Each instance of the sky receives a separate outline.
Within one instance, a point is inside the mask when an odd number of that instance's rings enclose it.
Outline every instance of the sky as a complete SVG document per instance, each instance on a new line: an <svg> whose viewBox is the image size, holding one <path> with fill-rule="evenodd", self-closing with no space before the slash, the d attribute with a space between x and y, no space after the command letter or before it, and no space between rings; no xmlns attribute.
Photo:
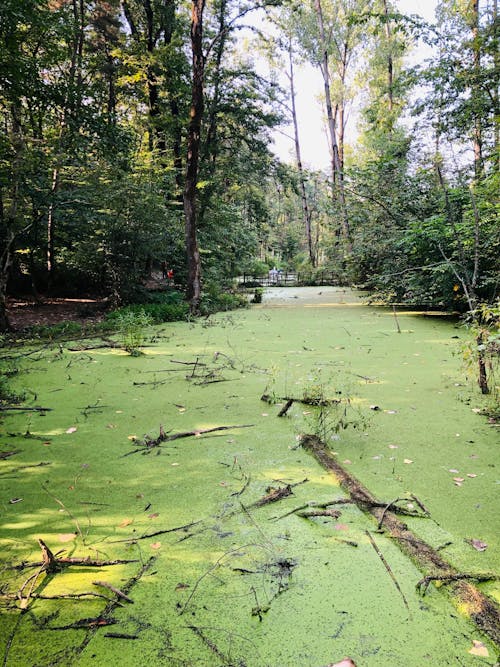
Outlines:
<svg viewBox="0 0 500 667"><path fill-rule="evenodd" d="M324 118L324 109L319 97L323 92L323 83L320 72L311 66L304 66L297 69L296 74L296 100L302 158L305 167L313 169L324 170L329 169L330 162L329 145ZM437 0L395 0L400 12L407 14L418 14L429 22L433 22ZM293 140L284 136L279 132L275 132L273 136L274 142L274 151L284 162L295 162L294 146ZM414 61L422 60L425 54L417 51L411 56ZM293 131L291 127L281 129L291 135ZM348 131L353 132L353 118Z"/></svg>

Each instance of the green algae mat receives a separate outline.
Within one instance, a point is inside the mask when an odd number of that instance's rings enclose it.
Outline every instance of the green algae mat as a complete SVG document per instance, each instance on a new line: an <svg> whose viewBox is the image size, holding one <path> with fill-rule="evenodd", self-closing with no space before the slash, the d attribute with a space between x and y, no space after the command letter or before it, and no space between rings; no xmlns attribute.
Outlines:
<svg viewBox="0 0 500 667"><path fill-rule="evenodd" d="M359 667L496 665L494 603L499 601L498 569L498 430L478 413L482 400L464 374L460 349L467 334L450 319L369 307L353 292L328 287L267 291L262 305L249 310L149 329L141 357L90 340L2 351L5 366L23 368L15 380L16 391L26 391L30 410L5 411L0 426L1 575L0 584L0 653L3 666L155 666L326 667L348 656ZM384 522L390 515L406 527L407 541L428 546L456 575L475 575L468 585L471 598L457 595L450 580L432 580L427 561L410 557ZM301 445L309 433L321 444L326 462ZM492 601L486 624L481 622L481 600ZM364 488L379 505L359 502Z"/></svg>

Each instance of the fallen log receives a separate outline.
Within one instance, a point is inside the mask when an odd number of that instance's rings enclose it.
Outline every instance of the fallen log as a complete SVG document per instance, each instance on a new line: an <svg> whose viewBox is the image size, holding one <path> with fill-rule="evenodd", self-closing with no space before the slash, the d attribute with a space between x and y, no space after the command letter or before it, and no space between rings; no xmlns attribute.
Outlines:
<svg viewBox="0 0 500 667"><path fill-rule="evenodd" d="M352 475L342 468L324 442L314 435L303 435L300 445L315 457L317 461L334 476L338 484L346 490L359 508L364 512L372 515L398 545L402 552L406 554L427 577L442 576L450 580L450 596L452 603L471 619L483 633L500 646L500 610L496 603L485 595L467 580L454 576L462 574L442 558L440 554L424 541L415 536L401 520L392 512L380 507L380 505L368 490Z"/></svg>

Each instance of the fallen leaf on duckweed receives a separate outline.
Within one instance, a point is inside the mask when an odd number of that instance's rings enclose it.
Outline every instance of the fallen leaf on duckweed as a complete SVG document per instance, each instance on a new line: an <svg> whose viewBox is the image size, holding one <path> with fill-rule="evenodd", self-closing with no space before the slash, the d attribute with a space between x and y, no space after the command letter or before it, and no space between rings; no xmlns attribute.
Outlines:
<svg viewBox="0 0 500 667"><path fill-rule="evenodd" d="M20 498L17 498L17 497L15 498L11 498L9 501L10 504L15 504L20 502L24 499Z"/></svg>
<svg viewBox="0 0 500 667"><path fill-rule="evenodd" d="M331 663L326 667L356 667L355 663L351 658L347 657L345 658L339 662L335 663Z"/></svg>
<svg viewBox="0 0 500 667"><path fill-rule="evenodd" d="M136 435L131 435L127 436L128 439L132 441L134 441L138 438L137 437Z"/></svg>
<svg viewBox="0 0 500 667"><path fill-rule="evenodd" d="M334 529L337 530L341 531L342 530L349 530L349 526L345 524L338 523L334 525Z"/></svg>
<svg viewBox="0 0 500 667"><path fill-rule="evenodd" d="M406 464L412 464L413 462L414 461L406 458L404 460L405 465Z"/></svg>
<svg viewBox="0 0 500 667"><path fill-rule="evenodd" d="M467 652L473 655L484 657L489 657L489 653L487 647L481 642L477 640L473 640L473 647Z"/></svg>
<svg viewBox="0 0 500 667"><path fill-rule="evenodd" d="M389 447L387 448L393 449L397 449L400 447L397 445L391 444L387 446Z"/></svg>
<svg viewBox="0 0 500 667"><path fill-rule="evenodd" d="M395 410L385 410L386 414L397 414L397 411Z"/></svg>
<svg viewBox="0 0 500 667"><path fill-rule="evenodd" d="M348 459L347 459L342 462L347 465L353 464L352 463L352 461Z"/></svg>
<svg viewBox="0 0 500 667"><path fill-rule="evenodd" d="M176 591L188 589L190 584L182 583L181 582L177 584L175 588Z"/></svg>
<svg viewBox="0 0 500 667"><path fill-rule="evenodd" d="M58 537L59 541L63 543L65 543L71 541L76 537L75 533L68 533L66 534L59 534Z"/></svg>
<svg viewBox="0 0 500 667"><path fill-rule="evenodd" d="M118 527L125 527L133 523L133 519L126 518L120 523Z"/></svg>
<svg viewBox="0 0 500 667"><path fill-rule="evenodd" d="M475 474L471 473L467 473L467 477L471 478L475 478L478 476Z"/></svg>
<svg viewBox="0 0 500 667"><path fill-rule="evenodd" d="M449 469L448 472L453 473L459 473L459 470L455 469Z"/></svg>
<svg viewBox="0 0 500 667"><path fill-rule="evenodd" d="M150 545L152 549L158 550L157 549L161 548L162 545L161 542L155 542Z"/></svg>
<svg viewBox="0 0 500 667"><path fill-rule="evenodd" d="M159 513L151 513L153 514L149 514L148 517L150 519L154 519L158 517L159 515Z"/></svg>
<svg viewBox="0 0 500 667"><path fill-rule="evenodd" d="M262 415L260 416L267 417L268 415L268 413L262 413Z"/></svg>
<svg viewBox="0 0 500 667"><path fill-rule="evenodd" d="M464 480L465 482L464 478L459 477L455 477L454 476L453 481L460 483L462 483Z"/></svg>
<svg viewBox="0 0 500 667"><path fill-rule="evenodd" d="M117 428L116 424L115 424L110 423L106 425L106 428L110 429L114 429Z"/></svg>
<svg viewBox="0 0 500 667"><path fill-rule="evenodd" d="M77 427L69 427L66 431L66 433L70 434L75 432L77 431Z"/></svg>
<svg viewBox="0 0 500 667"><path fill-rule="evenodd" d="M478 551L485 551L488 547L487 543L484 542L480 540L474 539L472 539L468 541L471 545L472 547Z"/></svg>

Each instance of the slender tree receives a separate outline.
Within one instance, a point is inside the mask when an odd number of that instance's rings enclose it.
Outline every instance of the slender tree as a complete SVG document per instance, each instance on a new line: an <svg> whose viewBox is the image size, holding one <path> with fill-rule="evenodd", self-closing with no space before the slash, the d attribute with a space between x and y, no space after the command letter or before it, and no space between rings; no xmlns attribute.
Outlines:
<svg viewBox="0 0 500 667"><path fill-rule="evenodd" d="M201 264L197 236L197 185L198 181L201 133L201 128L204 106L204 83L205 57L203 51L203 15L205 7L205 0L193 0L191 8L192 83L190 121L188 129L187 146L186 175L183 196L185 220L185 237L188 273L187 286L187 296L192 312L198 312L201 298Z"/></svg>

